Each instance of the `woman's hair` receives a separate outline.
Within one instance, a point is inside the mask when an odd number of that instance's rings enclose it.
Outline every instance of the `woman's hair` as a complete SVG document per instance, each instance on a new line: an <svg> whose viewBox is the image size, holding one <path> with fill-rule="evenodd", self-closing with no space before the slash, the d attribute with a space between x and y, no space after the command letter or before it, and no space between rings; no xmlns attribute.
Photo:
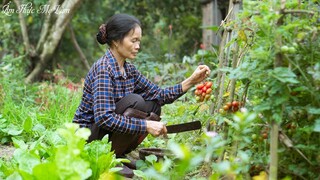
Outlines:
<svg viewBox="0 0 320 180"><path fill-rule="evenodd" d="M101 44L106 44L106 43L110 46L112 45L112 41L116 41L118 40L122 41L127 34L133 29L138 26L142 27L141 26L141 24L139 20L133 16L126 14L115 14L105 23L107 24L103 24L99 27L99 31L96 37L98 42Z"/></svg>

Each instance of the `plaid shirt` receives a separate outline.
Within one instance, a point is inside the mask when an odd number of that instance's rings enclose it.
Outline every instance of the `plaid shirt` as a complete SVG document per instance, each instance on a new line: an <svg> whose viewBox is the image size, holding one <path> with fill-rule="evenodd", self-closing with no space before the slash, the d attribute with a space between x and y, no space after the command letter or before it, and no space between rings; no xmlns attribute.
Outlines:
<svg viewBox="0 0 320 180"><path fill-rule="evenodd" d="M157 100L162 105L171 103L183 94L181 83L171 87L162 89L147 79L137 70L133 64L126 62L124 64L125 73L121 74L117 61L110 50L108 50L105 55L96 62L91 68L86 77L84 84L82 100L74 116L73 122L80 124L81 127L91 127L93 123L97 123L101 127L109 131L114 132L133 134L142 134L146 132L146 121L144 120L130 117L126 117L115 113L115 102L119 101L121 98L129 94L135 93L141 95L146 100Z"/></svg>

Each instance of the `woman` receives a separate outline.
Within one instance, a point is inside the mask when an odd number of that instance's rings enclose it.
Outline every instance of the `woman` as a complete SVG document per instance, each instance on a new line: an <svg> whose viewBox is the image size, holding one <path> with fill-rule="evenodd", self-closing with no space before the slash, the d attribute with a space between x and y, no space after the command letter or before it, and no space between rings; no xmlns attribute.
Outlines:
<svg viewBox="0 0 320 180"><path fill-rule="evenodd" d="M203 65L198 66L191 76L178 84L168 88L162 89L147 79L136 69L134 65L127 61L129 59L133 60L137 55L140 48L140 43L142 35L141 25L138 19L132 16L125 14L116 14L109 19L106 24L102 24L97 35L97 41L101 44L107 44L109 47L104 55L92 66L85 79L82 100L75 114L73 121L81 126L90 128L92 133L88 141L100 139L107 134L109 135L109 140L112 141L112 150L114 150L117 157L121 157L137 147L148 133L154 136L166 135L167 132L165 124L160 121L161 106L165 104L171 103L184 94L190 88L196 84L204 80L211 71L207 66Z"/></svg>

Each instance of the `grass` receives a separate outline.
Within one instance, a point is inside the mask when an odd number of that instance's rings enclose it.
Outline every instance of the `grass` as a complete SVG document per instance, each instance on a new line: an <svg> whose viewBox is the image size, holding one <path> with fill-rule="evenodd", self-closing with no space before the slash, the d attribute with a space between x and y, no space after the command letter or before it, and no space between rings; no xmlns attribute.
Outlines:
<svg viewBox="0 0 320 180"><path fill-rule="evenodd" d="M5 93L3 99L3 103L1 103L0 108L1 108L0 113L9 123L21 127L22 123L28 118L32 118L32 124L35 125L39 124L43 125L47 129L55 129L62 126L66 122L71 122L73 118L75 112L80 102L81 96L81 91L72 91L65 87L60 85L47 82L37 83L38 84L27 85L22 82L16 81L14 82L7 80L2 79L1 82L2 88Z"/></svg>

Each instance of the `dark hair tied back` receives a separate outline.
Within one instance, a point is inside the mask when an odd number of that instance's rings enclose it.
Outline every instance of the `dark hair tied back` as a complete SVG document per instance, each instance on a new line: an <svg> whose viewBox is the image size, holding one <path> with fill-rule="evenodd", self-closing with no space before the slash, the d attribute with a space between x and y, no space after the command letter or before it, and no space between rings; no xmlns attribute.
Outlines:
<svg viewBox="0 0 320 180"><path fill-rule="evenodd" d="M101 25L100 25L98 34L96 35L97 41L101 44L106 44L107 42L107 37L106 26L107 25L103 24Z"/></svg>
<svg viewBox="0 0 320 180"><path fill-rule="evenodd" d="M110 17L106 23L101 25L99 29L99 31L97 35L97 41L101 44L108 44L111 48L113 41L118 41L122 42L125 37L130 31L135 29L137 26L141 27L141 24L139 20L133 16L126 14L116 14L111 17Z"/></svg>

